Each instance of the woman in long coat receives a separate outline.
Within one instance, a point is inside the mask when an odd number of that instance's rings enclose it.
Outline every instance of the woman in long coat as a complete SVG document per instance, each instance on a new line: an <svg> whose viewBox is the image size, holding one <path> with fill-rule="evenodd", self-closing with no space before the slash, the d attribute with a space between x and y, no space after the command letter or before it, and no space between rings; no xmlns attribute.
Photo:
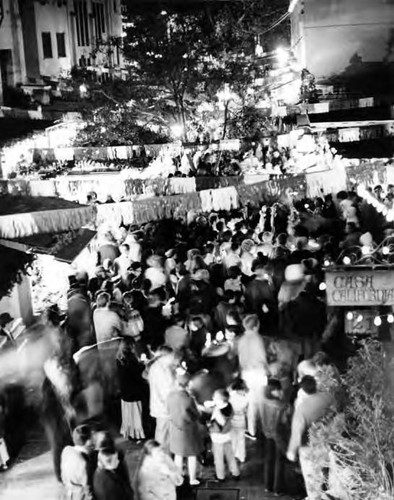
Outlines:
<svg viewBox="0 0 394 500"><path fill-rule="evenodd" d="M142 419L142 402L146 397L148 389L146 381L143 379L142 374L145 369L145 365L139 361L135 354L134 349L133 340L129 338L124 338L121 343L118 353L117 360L117 366L120 385L121 399L122 424L120 432L125 438L140 440L145 438Z"/></svg>
<svg viewBox="0 0 394 500"><path fill-rule="evenodd" d="M203 448L202 436L199 427L199 420L200 416L195 403L187 388L190 379L185 375L177 375L177 382L178 388L169 394L167 401L170 423L170 450L175 456L175 463L181 474L183 469L183 459L187 457L190 485L198 485L197 474L197 457L202 452Z"/></svg>

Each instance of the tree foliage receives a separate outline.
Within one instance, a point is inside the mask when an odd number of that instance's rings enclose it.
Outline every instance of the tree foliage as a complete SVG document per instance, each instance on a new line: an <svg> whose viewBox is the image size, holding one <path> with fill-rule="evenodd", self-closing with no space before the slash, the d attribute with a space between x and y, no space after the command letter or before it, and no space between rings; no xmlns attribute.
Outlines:
<svg viewBox="0 0 394 500"><path fill-rule="evenodd" d="M393 396L387 385L387 357L385 349L381 343L372 340L366 344L350 362L348 372L342 377L347 396L344 412L329 420L317 424L311 429L310 438L315 460L328 466L332 475L330 492L337 498L343 500L388 500L394 498L394 491L392 478L394 459L394 427Z"/></svg>
<svg viewBox="0 0 394 500"><path fill-rule="evenodd" d="M194 110L201 101L215 102L218 91L227 83L231 85L232 90L237 93L241 100L245 98L247 90L253 83L261 70L261 62L255 58L255 47L259 40L268 50L272 45L271 31L267 37L261 36L266 28L287 9L287 2L280 0L276 1L276 7L272 7L272 3L251 0L247 2L208 3L203 8L182 10L167 7L165 11L159 6L153 6L149 13L134 12L131 6L128 13L127 36L125 40L125 55L133 67L135 76L145 90L150 89L150 95L146 96L148 107L166 113L174 123L179 122L185 127ZM279 28L286 27L286 23Z"/></svg>

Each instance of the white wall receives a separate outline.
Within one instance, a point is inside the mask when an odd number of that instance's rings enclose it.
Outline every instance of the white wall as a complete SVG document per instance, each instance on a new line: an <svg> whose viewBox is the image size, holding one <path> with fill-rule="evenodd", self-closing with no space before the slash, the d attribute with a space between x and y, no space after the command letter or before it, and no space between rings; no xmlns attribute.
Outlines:
<svg viewBox="0 0 394 500"><path fill-rule="evenodd" d="M55 4L48 3L43 5L39 2L34 2L38 48L40 68L40 75L45 76L56 77L71 70L72 64L72 55L71 44L67 14L67 7L59 7ZM50 32L52 43L52 58L44 59L42 41L42 32ZM65 33L66 57L59 58L58 55L56 33Z"/></svg>
<svg viewBox="0 0 394 500"><path fill-rule="evenodd" d="M300 0L292 16L292 45L301 64L314 74L318 79L342 72L349 64L350 59L356 52L364 62L378 62L384 59L391 34L394 27L394 2L390 0ZM389 59L394 62L394 50Z"/></svg>
<svg viewBox="0 0 394 500"><path fill-rule="evenodd" d="M22 318L24 323L27 325L32 324L33 316L31 296L30 279L26 276L24 276L22 282L14 287L9 296L3 297L0 301L0 313L7 312L15 319Z"/></svg>
<svg viewBox="0 0 394 500"><path fill-rule="evenodd" d="M2 23L0 26L0 50L12 50L13 72L13 84L24 83L26 75L24 64L24 55L22 33L20 21L18 15L19 9L16 0L3 0L4 18Z"/></svg>

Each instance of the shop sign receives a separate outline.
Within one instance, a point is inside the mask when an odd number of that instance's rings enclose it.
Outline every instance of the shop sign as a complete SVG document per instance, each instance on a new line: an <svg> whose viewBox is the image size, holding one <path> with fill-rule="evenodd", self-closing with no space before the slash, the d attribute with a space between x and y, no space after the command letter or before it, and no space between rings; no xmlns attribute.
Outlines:
<svg viewBox="0 0 394 500"><path fill-rule="evenodd" d="M348 314L345 315L345 331L347 335L363 338L366 337L377 337L379 332L379 328L374 323L375 318L377 314L376 311L362 309L364 310L360 310L350 311L352 314L348 316Z"/></svg>
<svg viewBox="0 0 394 500"><path fill-rule="evenodd" d="M371 306L394 305L394 270L342 269L344 270L326 271L326 287L327 305L332 306Z"/></svg>

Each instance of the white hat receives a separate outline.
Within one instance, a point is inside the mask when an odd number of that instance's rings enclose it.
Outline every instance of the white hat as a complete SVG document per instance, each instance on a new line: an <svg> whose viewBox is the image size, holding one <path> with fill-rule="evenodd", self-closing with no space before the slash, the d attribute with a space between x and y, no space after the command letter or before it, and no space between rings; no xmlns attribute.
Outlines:
<svg viewBox="0 0 394 500"><path fill-rule="evenodd" d="M286 267L285 272L285 280L288 282L296 282L303 281L305 276L305 270L303 265L299 264L294 264Z"/></svg>

